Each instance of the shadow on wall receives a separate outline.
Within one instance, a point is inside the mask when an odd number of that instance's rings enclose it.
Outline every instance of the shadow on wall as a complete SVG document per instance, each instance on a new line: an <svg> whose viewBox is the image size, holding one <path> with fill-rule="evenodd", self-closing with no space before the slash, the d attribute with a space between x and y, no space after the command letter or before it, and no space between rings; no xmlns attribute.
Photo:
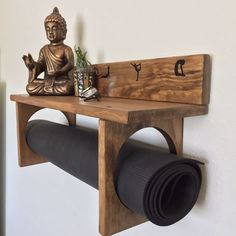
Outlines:
<svg viewBox="0 0 236 236"><path fill-rule="evenodd" d="M76 23L76 30L75 28L76 36L75 34L76 40L76 45L81 47L83 50L84 44L83 45L84 41L84 22L82 18L83 17L77 16Z"/></svg>
<svg viewBox="0 0 236 236"><path fill-rule="evenodd" d="M4 82L0 82L0 235L4 236L5 234L5 186L5 139L6 135L5 128L5 119L6 109L5 105L6 91L6 85Z"/></svg>
<svg viewBox="0 0 236 236"><path fill-rule="evenodd" d="M85 30L86 26L84 21L82 17L79 15L77 15L75 29L76 34L75 37L76 42L76 46L78 46L84 51L90 52L89 51L90 45L85 45L84 42L86 40L84 40L86 32ZM97 59L97 63L104 63L104 50L102 49L101 48L98 52ZM93 65L93 62L92 63Z"/></svg>

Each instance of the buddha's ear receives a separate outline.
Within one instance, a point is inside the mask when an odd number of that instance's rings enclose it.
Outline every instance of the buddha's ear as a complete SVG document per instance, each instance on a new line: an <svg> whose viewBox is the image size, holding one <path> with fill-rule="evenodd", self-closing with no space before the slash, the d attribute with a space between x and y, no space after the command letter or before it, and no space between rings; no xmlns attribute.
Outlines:
<svg viewBox="0 0 236 236"><path fill-rule="evenodd" d="M67 39L66 38L67 30L64 30L62 33L63 40Z"/></svg>

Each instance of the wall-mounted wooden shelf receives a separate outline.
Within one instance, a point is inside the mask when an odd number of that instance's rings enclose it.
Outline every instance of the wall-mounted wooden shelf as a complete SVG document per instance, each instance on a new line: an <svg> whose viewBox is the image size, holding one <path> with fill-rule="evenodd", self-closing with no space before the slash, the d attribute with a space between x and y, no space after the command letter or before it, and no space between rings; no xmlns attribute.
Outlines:
<svg viewBox="0 0 236 236"><path fill-rule="evenodd" d="M11 95L11 100L16 102L17 112L19 162L20 166L25 166L45 162L43 158L32 152L26 143L24 134L27 123L31 116L40 109L47 108L55 109L64 113L68 120L70 125L75 125L76 121L75 116L78 114L99 118L99 227L100 233L104 236L111 235L146 221L143 217L129 210L121 203L116 194L113 181L113 174L116 164L116 158L123 143L135 132L146 127L154 127L162 133L167 141L171 152L181 156L183 147L183 121L184 117L204 115L208 112L210 75L209 56L205 55L194 55L196 56L179 57L141 61L103 64L97 65L97 68L101 76L98 80L98 87L102 97L100 101L91 101L85 102L77 97L38 96L18 95ZM143 65L137 81L136 74L132 69L135 63ZM181 59L185 69L179 71L177 67ZM109 65L109 76L102 79L102 74L106 74L106 69ZM130 95L129 97L127 84L130 84ZM125 69L130 76L128 80L124 70ZM114 84L118 87L122 89L115 90ZM152 78L148 82L148 76ZM172 102L176 97L176 103Z"/></svg>

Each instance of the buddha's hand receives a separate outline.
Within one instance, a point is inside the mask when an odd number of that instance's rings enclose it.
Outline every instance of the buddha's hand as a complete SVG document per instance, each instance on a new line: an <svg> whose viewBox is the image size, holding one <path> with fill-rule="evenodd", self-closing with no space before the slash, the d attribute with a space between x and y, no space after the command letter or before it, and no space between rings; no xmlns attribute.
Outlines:
<svg viewBox="0 0 236 236"><path fill-rule="evenodd" d="M32 70L34 68L35 64L35 62L32 57L31 54L28 54L28 56L24 55L23 55L22 59L24 60L25 64L29 70Z"/></svg>

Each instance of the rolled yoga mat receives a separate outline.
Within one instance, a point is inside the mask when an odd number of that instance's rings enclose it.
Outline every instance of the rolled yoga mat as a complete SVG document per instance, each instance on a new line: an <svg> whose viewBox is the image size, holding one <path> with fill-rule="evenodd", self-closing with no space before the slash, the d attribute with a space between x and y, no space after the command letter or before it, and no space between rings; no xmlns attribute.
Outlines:
<svg viewBox="0 0 236 236"><path fill-rule="evenodd" d="M172 154L161 152L158 148L130 140L128 140L121 148L118 158L117 168L114 177L114 182L117 194L122 203L131 210L142 215L155 224L163 226L171 225L184 217L193 207L197 199L200 190L201 182L201 172L199 166L200 162L195 160L177 156ZM91 129L67 126L43 120L33 120L28 123L26 134L26 139L29 146L34 152L39 154L52 163L98 190L98 132Z"/></svg>

